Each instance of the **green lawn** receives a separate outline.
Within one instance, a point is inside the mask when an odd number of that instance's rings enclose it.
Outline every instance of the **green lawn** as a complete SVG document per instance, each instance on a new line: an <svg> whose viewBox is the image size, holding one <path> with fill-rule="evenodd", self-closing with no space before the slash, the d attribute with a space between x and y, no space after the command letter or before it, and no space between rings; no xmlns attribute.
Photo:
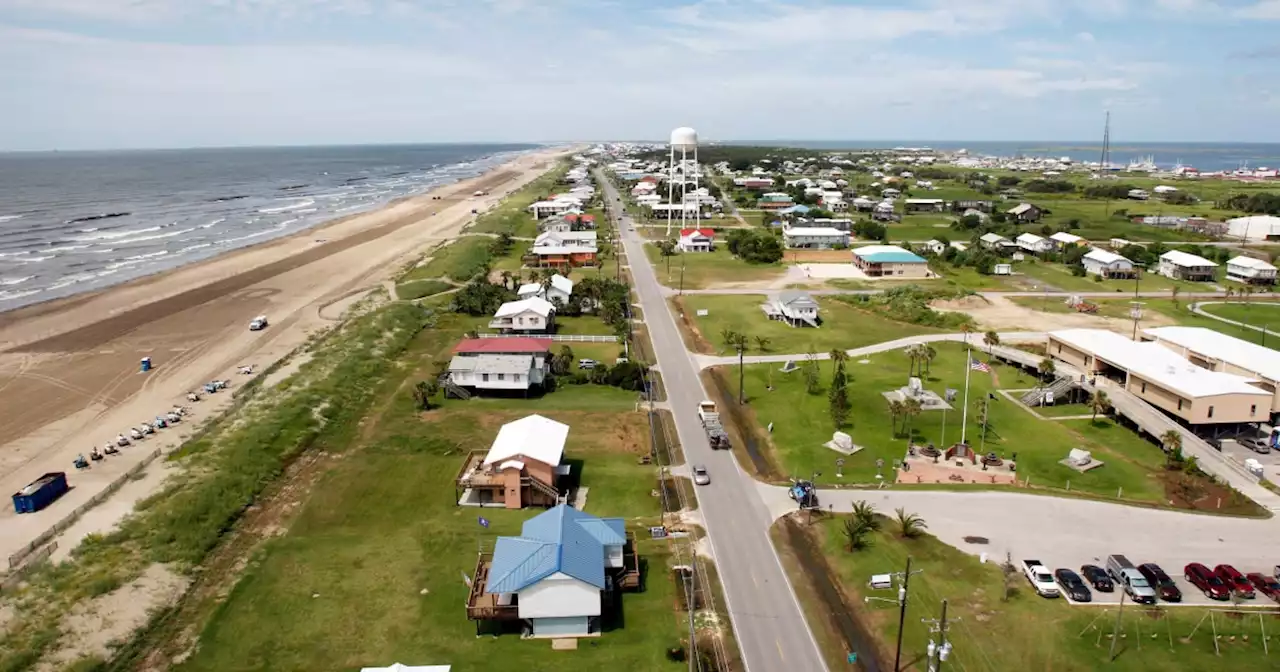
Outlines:
<svg viewBox="0 0 1280 672"><path fill-rule="evenodd" d="M532 238L537 235L537 222L527 208L531 204L556 191L556 183L568 170L567 160L505 199L493 209L480 215L466 231L478 233L506 233L516 237Z"/></svg>
<svg viewBox="0 0 1280 672"><path fill-rule="evenodd" d="M1179 325L1208 328L1244 340L1280 350L1280 335L1269 330L1273 324L1280 333L1280 320L1272 322L1265 317L1272 304L1257 301L1255 310L1253 301L1249 307L1238 306L1240 310L1248 311L1245 315L1252 314L1258 326L1268 325L1268 332L1232 325L1193 313L1187 307L1189 302L1186 298L1175 301L1171 299L1145 297L1141 299L1144 315L1155 313ZM1038 297L1009 297L1010 301L1024 307L1039 311L1062 313L1074 312L1060 297L1051 296L1046 299ZM1098 315L1109 317L1128 319L1132 300L1125 298L1095 300L1099 308ZM1204 307L1207 313L1224 306L1211 304ZM1153 326L1148 322L1139 322L1139 329ZM1237 305L1225 306L1228 311L1236 311Z"/></svg>
<svg viewBox="0 0 1280 672"><path fill-rule="evenodd" d="M780 278L787 272L782 264L751 264L732 256L722 244L714 251L707 253L680 253L668 258L661 255L661 251L654 245L646 245L645 250L649 260L653 265L659 281L670 287L683 287L689 289L698 289L726 283L767 282Z"/></svg>
<svg viewBox="0 0 1280 672"><path fill-rule="evenodd" d="M528 672L625 667L640 670L684 669L665 660L665 649L680 642L682 630L670 568L668 543L645 540L643 532L660 518L659 504L651 495L655 472L636 461L649 447L646 417L632 410L635 395L610 388L567 385L542 399L449 401L427 413L418 412L404 387L385 397L363 421L358 438L309 491L294 524L255 555L241 579L204 628L190 658L174 669L186 671L350 669L399 661L417 664L451 664L455 668ZM467 451L487 448L501 424L536 412L571 425L565 458L580 464L582 484L591 489L585 510L596 515L627 517L628 527L641 532L638 551L648 564L646 591L622 596L624 626L607 626L601 638L587 641L577 651L553 652L547 642L521 640L518 635L478 638L462 607L468 590L462 579L473 572L477 547L491 548L496 536L518 534L521 522L539 511L483 510L488 528L476 524L480 510L455 507L453 480ZM408 382L441 354L438 338L429 350L418 350L401 362ZM449 328L460 333L466 321L448 317Z"/></svg>
<svg viewBox="0 0 1280 672"><path fill-rule="evenodd" d="M1092 415L1093 411L1086 403L1060 403L1049 406L1037 406L1034 410L1042 416L1055 418L1085 416Z"/></svg>
<svg viewBox="0 0 1280 672"><path fill-rule="evenodd" d="M397 297L402 300L411 300L434 295L449 290L454 286L449 283L441 280L429 279L425 280L418 280L397 284L396 289Z"/></svg>
<svg viewBox="0 0 1280 672"><path fill-rule="evenodd" d="M870 548L850 553L842 531L845 515L815 519L810 534L843 590L848 608L870 628L890 666L898 633L899 610L892 604L862 601L863 596L893 599L890 591L868 589L868 575L901 570L910 555L914 572L902 638L904 661L917 661L906 669L923 670L930 629L921 619L937 619L943 598L947 600L953 650L943 669L1000 672L1007 670L1053 670L1059 672L1092 672L1096 670L1194 672L1205 670L1253 670L1278 669L1280 662L1265 655L1258 619L1217 618L1222 656L1215 655L1213 635L1207 620L1192 639L1185 639L1208 612L1203 607L1141 608L1126 605L1119 625L1125 636L1116 643L1117 658L1110 660L1111 634L1116 625L1115 610L1068 605L1065 600L1046 600L1035 595L1019 575L1012 580L1016 588L1008 601L1004 600L1004 581L997 557L987 564L928 535L909 540L898 537L896 523L882 518L883 530L872 535ZM830 623L829 607L806 595L802 602L811 623ZM783 552L794 585L809 582L791 557L810 548ZM843 660L846 653L831 636L820 636L829 660Z"/></svg>
<svg viewBox="0 0 1280 672"><path fill-rule="evenodd" d="M1098 280L1096 275L1074 276L1066 266L1054 262L1028 261L1016 265L1014 271L1024 275L1031 281L1052 287L1062 291L1095 292L1133 292L1136 286L1139 291L1147 292L1158 291L1171 291L1173 287L1178 287L1181 291L1192 292L1212 291L1212 285L1205 283L1190 282L1175 280L1153 273L1143 274L1139 280L1106 279Z"/></svg>
<svg viewBox="0 0 1280 672"><path fill-rule="evenodd" d="M936 333L941 330L893 321L832 298L815 297L820 306L821 327L790 327L784 322L768 319L758 307L768 299L765 295L685 295L679 299L683 304L687 317L714 349L723 349L721 334L726 328L752 337L750 354L791 353L802 355L810 351L824 353L834 349L846 350L917 334ZM760 352L755 337L769 338L768 351ZM698 316L698 310L708 310L708 315Z"/></svg>
<svg viewBox="0 0 1280 672"><path fill-rule="evenodd" d="M1125 498L1160 502L1164 490L1156 477L1164 456L1158 448L1100 418L1098 426L1040 420L1001 395L989 403L991 424L984 443L977 419L982 400L998 386L1014 389L1032 388L1035 381L1011 368L995 365L995 376L974 372L970 377L970 408L967 437L974 448L1008 457L1017 452L1018 475L1043 487L1063 488L1069 480L1071 489L1113 498L1122 486ZM784 473L830 472L838 454L823 446L835 428L828 413L827 390L831 375L830 362L819 363L821 390L817 396L806 393L803 372L780 373L778 364L747 366L746 394L760 424L774 423L770 441ZM899 350L851 360L847 365L852 416L843 428L863 450L846 459L843 483L874 483L877 457L890 464L904 455L908 441L900 427L896 433L882 393L906 385L909 361ZM965 353L961 344L934 344L938 353L925 387L941 395L947 387L961 391L952 411L925 411L911 423L915 442L947 446L961 439L961 408L965 377ZM1086 448L1107 465L1083 475L1058 463L1073 448ZM736 366L724 367L736 378Z"/></svg>
<svg viewBox="0 0 1280 672"><path fill-rule="evenodd" d="M494 239L487 236L463 236L454 241L429 253L430 261L411 270L399 280L404 283L420 280L447 277L457 282L466 282L479 273L490 259L490 247Z"/></svg>
<svg viewBox="0 0 1280 672"><path fill-rule="evenodd" d="M1248 302L1212 303L1201 306L1204 311L1224 318L1260 327L1280 328L1280 302L1252 300Z"/></svg>

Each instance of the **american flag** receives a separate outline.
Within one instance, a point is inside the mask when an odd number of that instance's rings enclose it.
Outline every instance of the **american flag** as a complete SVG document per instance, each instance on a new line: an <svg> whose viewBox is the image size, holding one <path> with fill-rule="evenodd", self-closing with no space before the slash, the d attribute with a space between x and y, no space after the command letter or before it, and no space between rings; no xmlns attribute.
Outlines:
<svg viewBox="0 0 1280 672"><path fill-rule="evenodd" d="M970 369L973 370L983 372L990 373L990 369L989 365L985 363L975 359L970 358Z"/></svg>

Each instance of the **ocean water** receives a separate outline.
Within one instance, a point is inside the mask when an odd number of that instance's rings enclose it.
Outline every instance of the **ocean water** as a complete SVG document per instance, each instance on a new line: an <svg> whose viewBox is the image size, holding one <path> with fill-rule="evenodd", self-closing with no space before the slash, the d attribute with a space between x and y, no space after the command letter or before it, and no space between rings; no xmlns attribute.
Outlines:
<svg viewBox="0 0 1280 672"><path fill-rule="evenodd" d="M145 151L28 153L0 154L0 311L107 286L304 230L326 221L379 207L389 201L476 175L536 145L440 145L205 149Z"/></svg>
<svg viewBox="0 0 1280 672"><path fill-rule="evenodd" d="M1195 167L1203 172L1232 171L1245 166L1251 169L1280 167L1280 143L1124 143L1113 140L1110 150L1110 163L1122 165L1152 157L1159 168L1170 169L1179 164ZM788 146L809 149L888 149L898 147L927 147L941 151L967 150L970 155L1006 157L1069 157L1076 161L1100 161L1102 146L1100 139L1095 141L1064 142L1060 141L972 142L909 140L869 141L848 140L832 141L772 141L734 142L729 144Z"/></svg>

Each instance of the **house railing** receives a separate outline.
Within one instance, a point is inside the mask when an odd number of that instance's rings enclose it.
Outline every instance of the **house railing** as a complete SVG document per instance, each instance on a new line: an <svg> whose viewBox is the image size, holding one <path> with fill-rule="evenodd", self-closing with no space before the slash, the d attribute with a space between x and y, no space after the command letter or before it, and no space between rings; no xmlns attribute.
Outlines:
<svg viewBox="0 0 1280 672"><path fill-rule="evenodd" d="M559 342L577 342L602 343L617 342L617 336L609 335L553 334L555 335L539 335L533 336L533 338L549 340ZM529 338L530 336L519 334L509 334L481 333L476 335L481 339L498 338Z"/></svg>
<svg viewBox="0 0 1280 672"><path fill-rule="evenodd" d="M489 570L492 565L493 553L484 552L479 554L474 574L471 580L466 607L468 620L511 620L519 618L519 614L517 600L519 596L512 596L512 604L498 604L499 595L486 593Z"/></svg>
<svg viewBox="0 0 1280 672"><path fill-rule="evenodd" d="M618 587L623 590L634 590L639 588L641 576L639 561L639 557L635 550L636 539L634 533L628 532L626 542L623 548L623 569L616 578Z"/></svg>

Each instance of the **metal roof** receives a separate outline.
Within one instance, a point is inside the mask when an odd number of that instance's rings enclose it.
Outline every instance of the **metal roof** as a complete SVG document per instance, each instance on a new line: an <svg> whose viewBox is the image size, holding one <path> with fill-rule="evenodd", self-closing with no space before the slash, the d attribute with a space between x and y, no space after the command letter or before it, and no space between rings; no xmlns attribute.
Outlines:
<svg viewBox="0 0 1280 672"><path fill-rule="evenodd" d="M543 353L548 352L553 342L549 339L544 339L521 337L513 337L511 338L488 338L464 339L454 349L454 353L459 354L493 353L498 354L531 353Z"/></svg>
<svg viewBox="0 0 1280 672"><path fill-rule="evenodd" d="M1275 266L1263 260L1243 255L1227 260L1227 266L1239 266L1259 270L1276 270Z"/></svg>
<svg viewBox="0 0 1280 672"><path fill-rule="evenodd" d="M1219 265L1203 257L1177 250L1171 250L1159 256L1162 261L1168 261L1180 267L1215 267Z"/></svg>
<svg viewBox="0 0 1280 672"><path fill-rule="evenodd" d="M870 245L854 248L853 254L860 258L872 263L926 263L925 259L899 246L887 245Z"/></svg>
<svg viewBox="0 0 1280 672"><path fill-rule="evenodd" d="M491 594L517 592L557 573L562 573L601 589L605 588L605 546L622 546L625 542L625 522L619 518L602 519L579 511L565 504L561 504L523 523L521 537L499 537L496 542L486 592Z"/></svg>
<svg viewBox="0 0 1280 672"><path fill-rule="evenodd" d="M1233 374L1212 371L1197 366L1165 346L1154 342L1140 343L1113 332L1099 329L1070 329L1050 332L1052 338L1092 354L1147 380L1192 399L1231 394L1255 395L1271 397L1271 393L1250 384L1251 379Z"/></svg>
<svg viewBox="0 0 1280 672"><path fill-rule="evenodd" d="M1209 359L1216 359L1274 381L1280 382L1280 351L1236 338L1211 329L1195 327L1170 326L1146 329L1142 333L1190 350Z"/></svg>
<svg viewBox="0 0 1280 672"><path fill-rule="evenodd" d="M1083 258L1092 260L1100 263L1109 265L1121 261L1132 264L1132 262L1125 257L1121 255L1105 250L1095 248L1085 254Z"/></svg>
<svg viewBox="0 0 1280 672"><path fill-rule="evenodd" d="M560 463L569 429L568 425L534 414L506 424L501 427L484 460L484 464L494 464L513 457L522 456L535 459L545 464L554 466Z"/></svg>

